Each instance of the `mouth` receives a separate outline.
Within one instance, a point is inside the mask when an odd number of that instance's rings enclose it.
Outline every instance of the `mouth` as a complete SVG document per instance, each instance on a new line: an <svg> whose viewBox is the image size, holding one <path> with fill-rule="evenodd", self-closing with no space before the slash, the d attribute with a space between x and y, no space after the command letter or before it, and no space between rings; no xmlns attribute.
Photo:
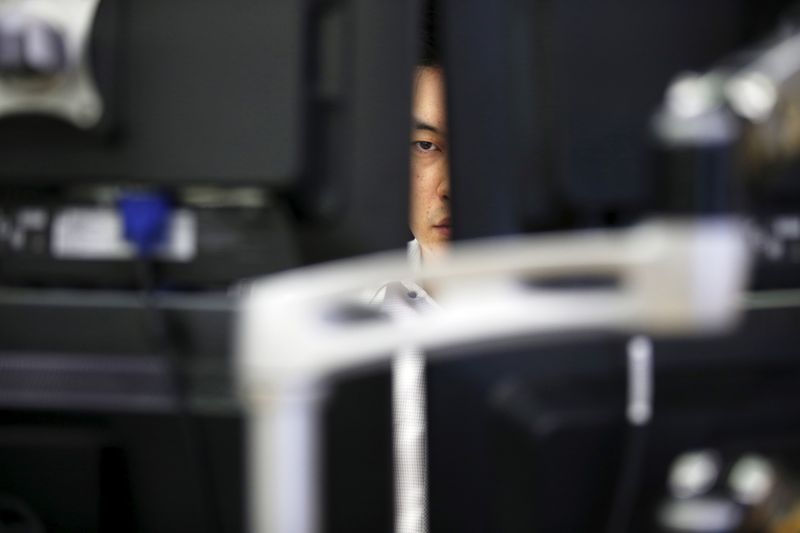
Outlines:
<svg viewBox="0 0 800 533"><path fill-rule="evenodd" d="M451 219L448 217L439 222L433 226L434 231L444 236L449 238L452 232L451 223Z"/></svg>

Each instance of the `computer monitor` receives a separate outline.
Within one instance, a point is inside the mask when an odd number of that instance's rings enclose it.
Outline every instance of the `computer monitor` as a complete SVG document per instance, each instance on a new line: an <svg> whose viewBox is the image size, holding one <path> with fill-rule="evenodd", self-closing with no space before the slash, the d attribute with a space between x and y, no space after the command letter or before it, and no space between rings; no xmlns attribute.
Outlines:
<svg viewBox="0 0 800 533"><path fill-rule="evenodd" d="M653 136L652 117L664 100L667 86L680 74L691 71L702 72L778 30L779 21L791 22L787 1L756 4L740 1L630 3L562 1L498 2L440 0L440 25L446 70L452 154L454 228L456 237L465 238L543 230L624 225L657 211L669 211L668 198L653 197L665 165L657 158L659 147Z"/></svg>
<svg viewBox="0 0 800 533"><path fill-rule="evenodd" d="M162 196L171 208L166 250L153 255L162 285L182 290L223 289L239 280L310 263L405 246L408 237L408 136L412 69L416 52L416 2L381 5L361 0L338 2L263 2L248 0L159 3L118 0L10 2L0 8L0 35L5 50L0 66L0 257L0 283L8 285L129 289L137 283L127 264L134 254L112 228L122 225L119 202L143 191ZM42 35L42 58L21 45Z"/></svg>
<svg viewBox="0 0 800 533"><path fill-rule="evenodd" d="M670 467L685 452L710 451L730 462L749 454L759 454L780 464L797 455L797 390L792 384L800 371L800 363L790 341L800 308L796 299L784 309L751 309L735 333L715 338L653 339L653 417L644 429L632 426L627 418L628 384L626 336L587 335L583 338L546 340L537 346L489 352L478 350L467 360L434 362L429 365L429 440L431 529L475 531L609 531L612 512L621 506L628 514L626 531L672 531L659 521L659 506L670 498ZM796 465L785 465L792 479Z"/></svg>
<svg viewBox="0 0 800 533"><path fill-rule="evenodd" d="M366 0L335 2L129 2L125 0L8 2L0 6L0 159L0 382L0 522L26 530L105 532L244 531L245 525L243 422L231 375L238 281L300 265L403 246L408 239L408 135L412 68L416 51L417 2L382 4ZM187 224L195 254L188 260L158 254L143 258L119 244L119 200L142 191L168 199L174 223ZM29 34L44 35L52 66L12 52ZM90 108L70 109L69 91L82 90ZM97 10L94 18L73 17L88 5ZM72 27L78 19L89 26Z"/></svg>

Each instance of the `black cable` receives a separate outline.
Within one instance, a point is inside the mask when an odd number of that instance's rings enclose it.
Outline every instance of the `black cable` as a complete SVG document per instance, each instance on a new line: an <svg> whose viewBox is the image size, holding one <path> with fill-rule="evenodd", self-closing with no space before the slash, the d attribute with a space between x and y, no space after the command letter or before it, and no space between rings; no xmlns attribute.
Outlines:
<svg viewBox="0 0 800 533"><path fill-rule="evenodd" d="M621 460L622 462L619 475L613 496L606 529L606 533L626 533L630 527L636 505L645 456L648 429L647 425L638 426L632 425L628 428L626 442Z"/></svg>
<svg viewBox="0 0 800 533"><path fill-rule="evenodd" d="M207 533L224 533L225 529L221 516L219 503L215 489L216 485L211 467L210 456L206 441L196 419L191 415L189 403L188 365L182 356L179 344L171 333L166 315L156 301L156 280L154 264L151 259L139 258L136 262L136 275L141 296L146 323L152 337L156 352L164 355L168 366L167 371L172 390L181 433L188 459L188 464L195 467L201 502L205 513L212 516L205 521Z"/></svg>

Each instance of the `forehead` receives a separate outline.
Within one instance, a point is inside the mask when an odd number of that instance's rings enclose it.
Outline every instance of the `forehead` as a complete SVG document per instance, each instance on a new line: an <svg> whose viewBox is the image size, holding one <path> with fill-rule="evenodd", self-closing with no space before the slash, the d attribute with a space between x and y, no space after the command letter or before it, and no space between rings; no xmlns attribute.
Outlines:
<svg viewBox="0 0 800 533"><path fill-rule="evenodd" d="M446 121L446 114L444 84L444 78L442 70L436 67L419 67L416 71L414 85L413 115L415 120L432 125L441 131L445 131Z"/></svg>

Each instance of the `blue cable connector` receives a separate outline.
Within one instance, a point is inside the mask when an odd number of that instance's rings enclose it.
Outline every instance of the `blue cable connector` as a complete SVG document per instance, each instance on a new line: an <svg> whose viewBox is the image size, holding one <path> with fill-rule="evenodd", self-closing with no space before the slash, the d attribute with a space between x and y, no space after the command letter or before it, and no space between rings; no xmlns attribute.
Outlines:
<svg viewBox="0 0 800 533"><path fill-rule="evenodd" d="M126 240L133 244L139 256L148 259L165 239L172 209L171 203L165 194L153 192L137 192L124 194L117 202L123 219L123 235Z"/></svg>

